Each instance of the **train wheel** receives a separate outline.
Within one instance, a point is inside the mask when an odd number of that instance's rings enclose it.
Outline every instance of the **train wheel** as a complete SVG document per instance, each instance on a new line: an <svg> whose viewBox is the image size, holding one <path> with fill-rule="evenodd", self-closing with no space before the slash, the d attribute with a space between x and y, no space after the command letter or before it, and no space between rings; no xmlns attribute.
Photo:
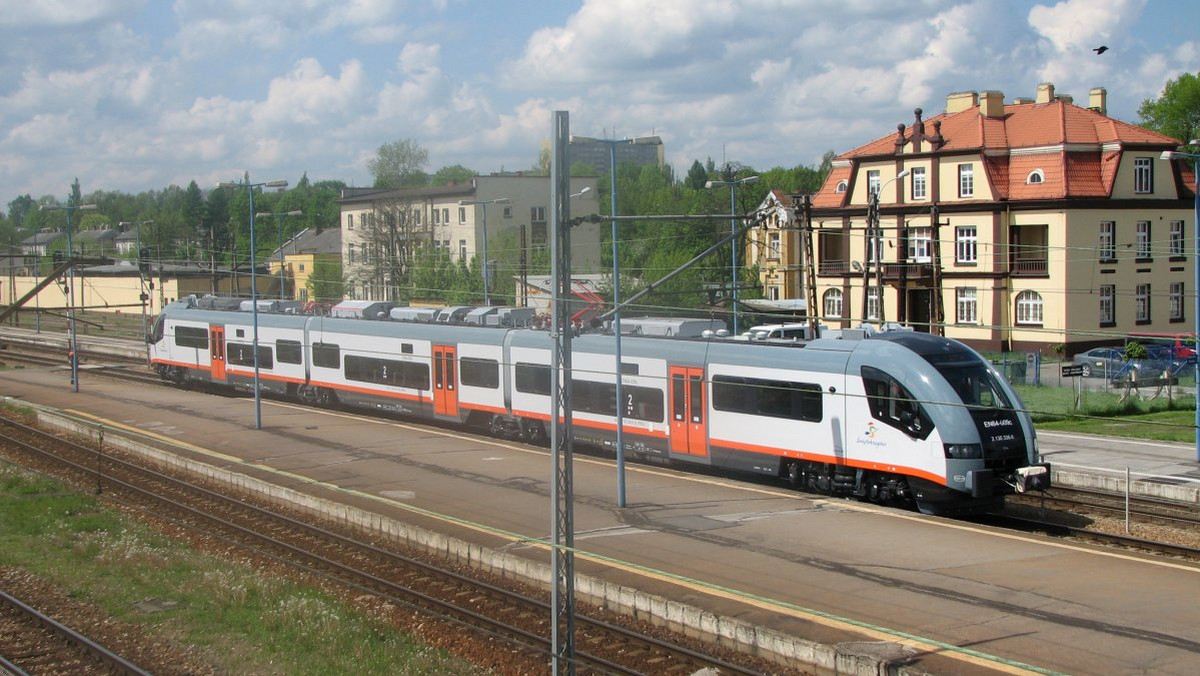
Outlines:
<svg viewBox="0 0 1200 676"><path fill-rule="evenodd" d="M314 387L307 385L301 385L298 389L297 394L302 402L308 405L317 405L317 395Z"/></svg>
<svg viewBox="0 0 1200 676"><path fill-rule="evenodd" d="M544 425L539 421L522 419L521 424L522 434L525 440L529 443L537 445L547 445L549 441Z"/></svg>
<svg viewBox="0 0 1200 676"><path fill-rule="evenodd" d="M799 462L793 461L786 466L786 479L793 488L800 488L801 476Z"/></svg>
<svg viewBox="0 0 1200 676"><path fill-rule="evenodd" d="M322 387L318 387L315 395L317 405L324 407L331 407L337 404L337 396L332 390Z"/></svg>

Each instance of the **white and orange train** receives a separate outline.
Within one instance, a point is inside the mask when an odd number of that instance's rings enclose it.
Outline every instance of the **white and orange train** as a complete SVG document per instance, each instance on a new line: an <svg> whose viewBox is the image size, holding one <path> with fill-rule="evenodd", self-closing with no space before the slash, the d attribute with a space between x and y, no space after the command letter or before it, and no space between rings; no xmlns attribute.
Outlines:
<svg viewBox="0 0 1200 676"><path fill-rule="evenodd" d="M783 478L806 490L889 503L910 503L929 513L976 513L997 507L1012 491L1041 490L1049 485L1049 465L1040 462L1033 424L1016 393L982 356L960 342L923 333L842 331L840 337L778 343L713 338L622 336L621 378L623 434L626 456L653 462L702 465ZM552 336L540 329L390 319L403 310L374 313L375 318L348 318L248 310L249 303L191 297L167 305L148 335L150 361L164 379L182 384L195 380L252 392L255 380L254 315L258 326L258 381L262 392L324 406L343 405L477 427L501 436L544 442L550 425ZM586 333L573 338L570 398L574 440L610 450L615 446L617 415L614 336Z"/></svg>

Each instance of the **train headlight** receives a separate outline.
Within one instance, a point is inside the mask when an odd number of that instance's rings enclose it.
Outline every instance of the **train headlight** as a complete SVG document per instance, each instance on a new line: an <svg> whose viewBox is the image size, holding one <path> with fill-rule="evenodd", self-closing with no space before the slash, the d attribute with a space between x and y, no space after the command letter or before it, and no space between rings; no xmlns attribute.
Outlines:
<svg viewBox="0 0 1200 676"><path fill-rule="evenodd" d="M981 459L983 456L981 444L945 444L945 457L952 459Z"/></svg>

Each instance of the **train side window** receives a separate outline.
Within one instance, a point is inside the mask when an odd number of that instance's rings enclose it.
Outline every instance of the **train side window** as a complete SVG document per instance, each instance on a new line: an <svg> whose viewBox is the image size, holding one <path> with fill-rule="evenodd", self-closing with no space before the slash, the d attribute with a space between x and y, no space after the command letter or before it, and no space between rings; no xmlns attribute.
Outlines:
<svg viewBox="0 0 1200 676"><path fill-rule="evenodd" d="M430 379L429 367L424 364L352 355L348 355L345 361L345 378L349 380L413 389L425 390L429 389Z"/></svg>
<svg viewBox="0 0 1200 676"><path fill-rule="evenodd" d="M606 383L576 379L572 379L571 407L574 411L590 413L612 417L616 417L615 383ZM624 400L622 415L626 418L653 422L662 422L664 413L662 392L656 388L628 385L622 385L622 396Z"/></svg>
<svg viewBox="0 0 1200 676"><path fill-rule="evenodd" d="M672 382L672 416L675 421L683 421L685 417L686 407L686 396L685 377L681 374L674 374L671 376Z"/></svg>
<svg viewBox="0 0 1200 676"><path fill-rule="evenodd" d="M551 370L549 366L529 363L517 363L515 367L515 387L518 392L532 394L547 395L551 394Z"/></svg>
<svg viewBox="0 0 1200 676"><path fill-rule="evenodd" d="M207 350L209 346L208 339L208 328L203 328L180 326L175 326L175 334L174 341L176 346L183 347Z"/></svg>
<svg viewBox="0 0 1200 676"><path fill-rule="evenodd" d="M920 404L902 384L893 377L877 369L865 366L861 370L867 400L872 415L876 420L903 431L914 438L926 439L934 427Z"/></svg>
<svg viewBox="0 0 1200 676"><path fill-rule="evenodd" d="M302 364L302 347L300 341L281 339L276 341L276 355L279 362L291 364Z"/></svg>
<svg viewBox="0 0 1200 676"><path fill-rule="evenodd" d="M340 348L337 344L321 343L313 343L312 348L312 361L314 366L325 368L341 368Z"/></svg>
<svg viewBox="0 0 1200 676"><path fill-rule="evenodd" d="M465 386L479 387L490 389L499 389L499 365L497 360L472 357L460 357L459 372L461 384Z"/></svg>
<svg viewBox="0 0 1200 676"><path fill-rule="evenodd" d="M823 419L823 403L821 386L817 384L724 375L713 376L712 387L713 406L715 410L761 416L817 422Z"/></svg>
<svg viewBox="0 0 1200 676"><path fill-rule="evenodd" d="M228 341L226 345L226 361L230 364L251 367L255 366L253 345L249 343L243 343ZM258 368L263 369L273 369L273 352L271 347L260 343L258 347Z"/></svg>

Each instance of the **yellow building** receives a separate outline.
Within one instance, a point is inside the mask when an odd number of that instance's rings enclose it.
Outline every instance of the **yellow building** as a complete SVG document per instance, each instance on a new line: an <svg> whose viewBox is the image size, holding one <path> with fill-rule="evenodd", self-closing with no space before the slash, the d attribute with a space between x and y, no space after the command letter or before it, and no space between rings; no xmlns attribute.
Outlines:
<svg viewBox="0 0 1200 676"><path fill-rule="evenodd" d="M940 332L984 349L1040 350L1064 342L1069 354L1096 344L1117 342L1129 332L1189 332L1197 319L1187 312L1194 299L1192 170L1187 163L1161 160L1161 152L1177 148L1177 140L1106 116L1106 90L1092 89L1085 109L1043 82L1034 98L1005 102L1002 92L988 91L950 94L945 112L925 121L917 108L913 124L838 156L824 185L812 200L818 307L813 309L826 325L848 327L867 321L898 321L924 331Z"/></svg>

